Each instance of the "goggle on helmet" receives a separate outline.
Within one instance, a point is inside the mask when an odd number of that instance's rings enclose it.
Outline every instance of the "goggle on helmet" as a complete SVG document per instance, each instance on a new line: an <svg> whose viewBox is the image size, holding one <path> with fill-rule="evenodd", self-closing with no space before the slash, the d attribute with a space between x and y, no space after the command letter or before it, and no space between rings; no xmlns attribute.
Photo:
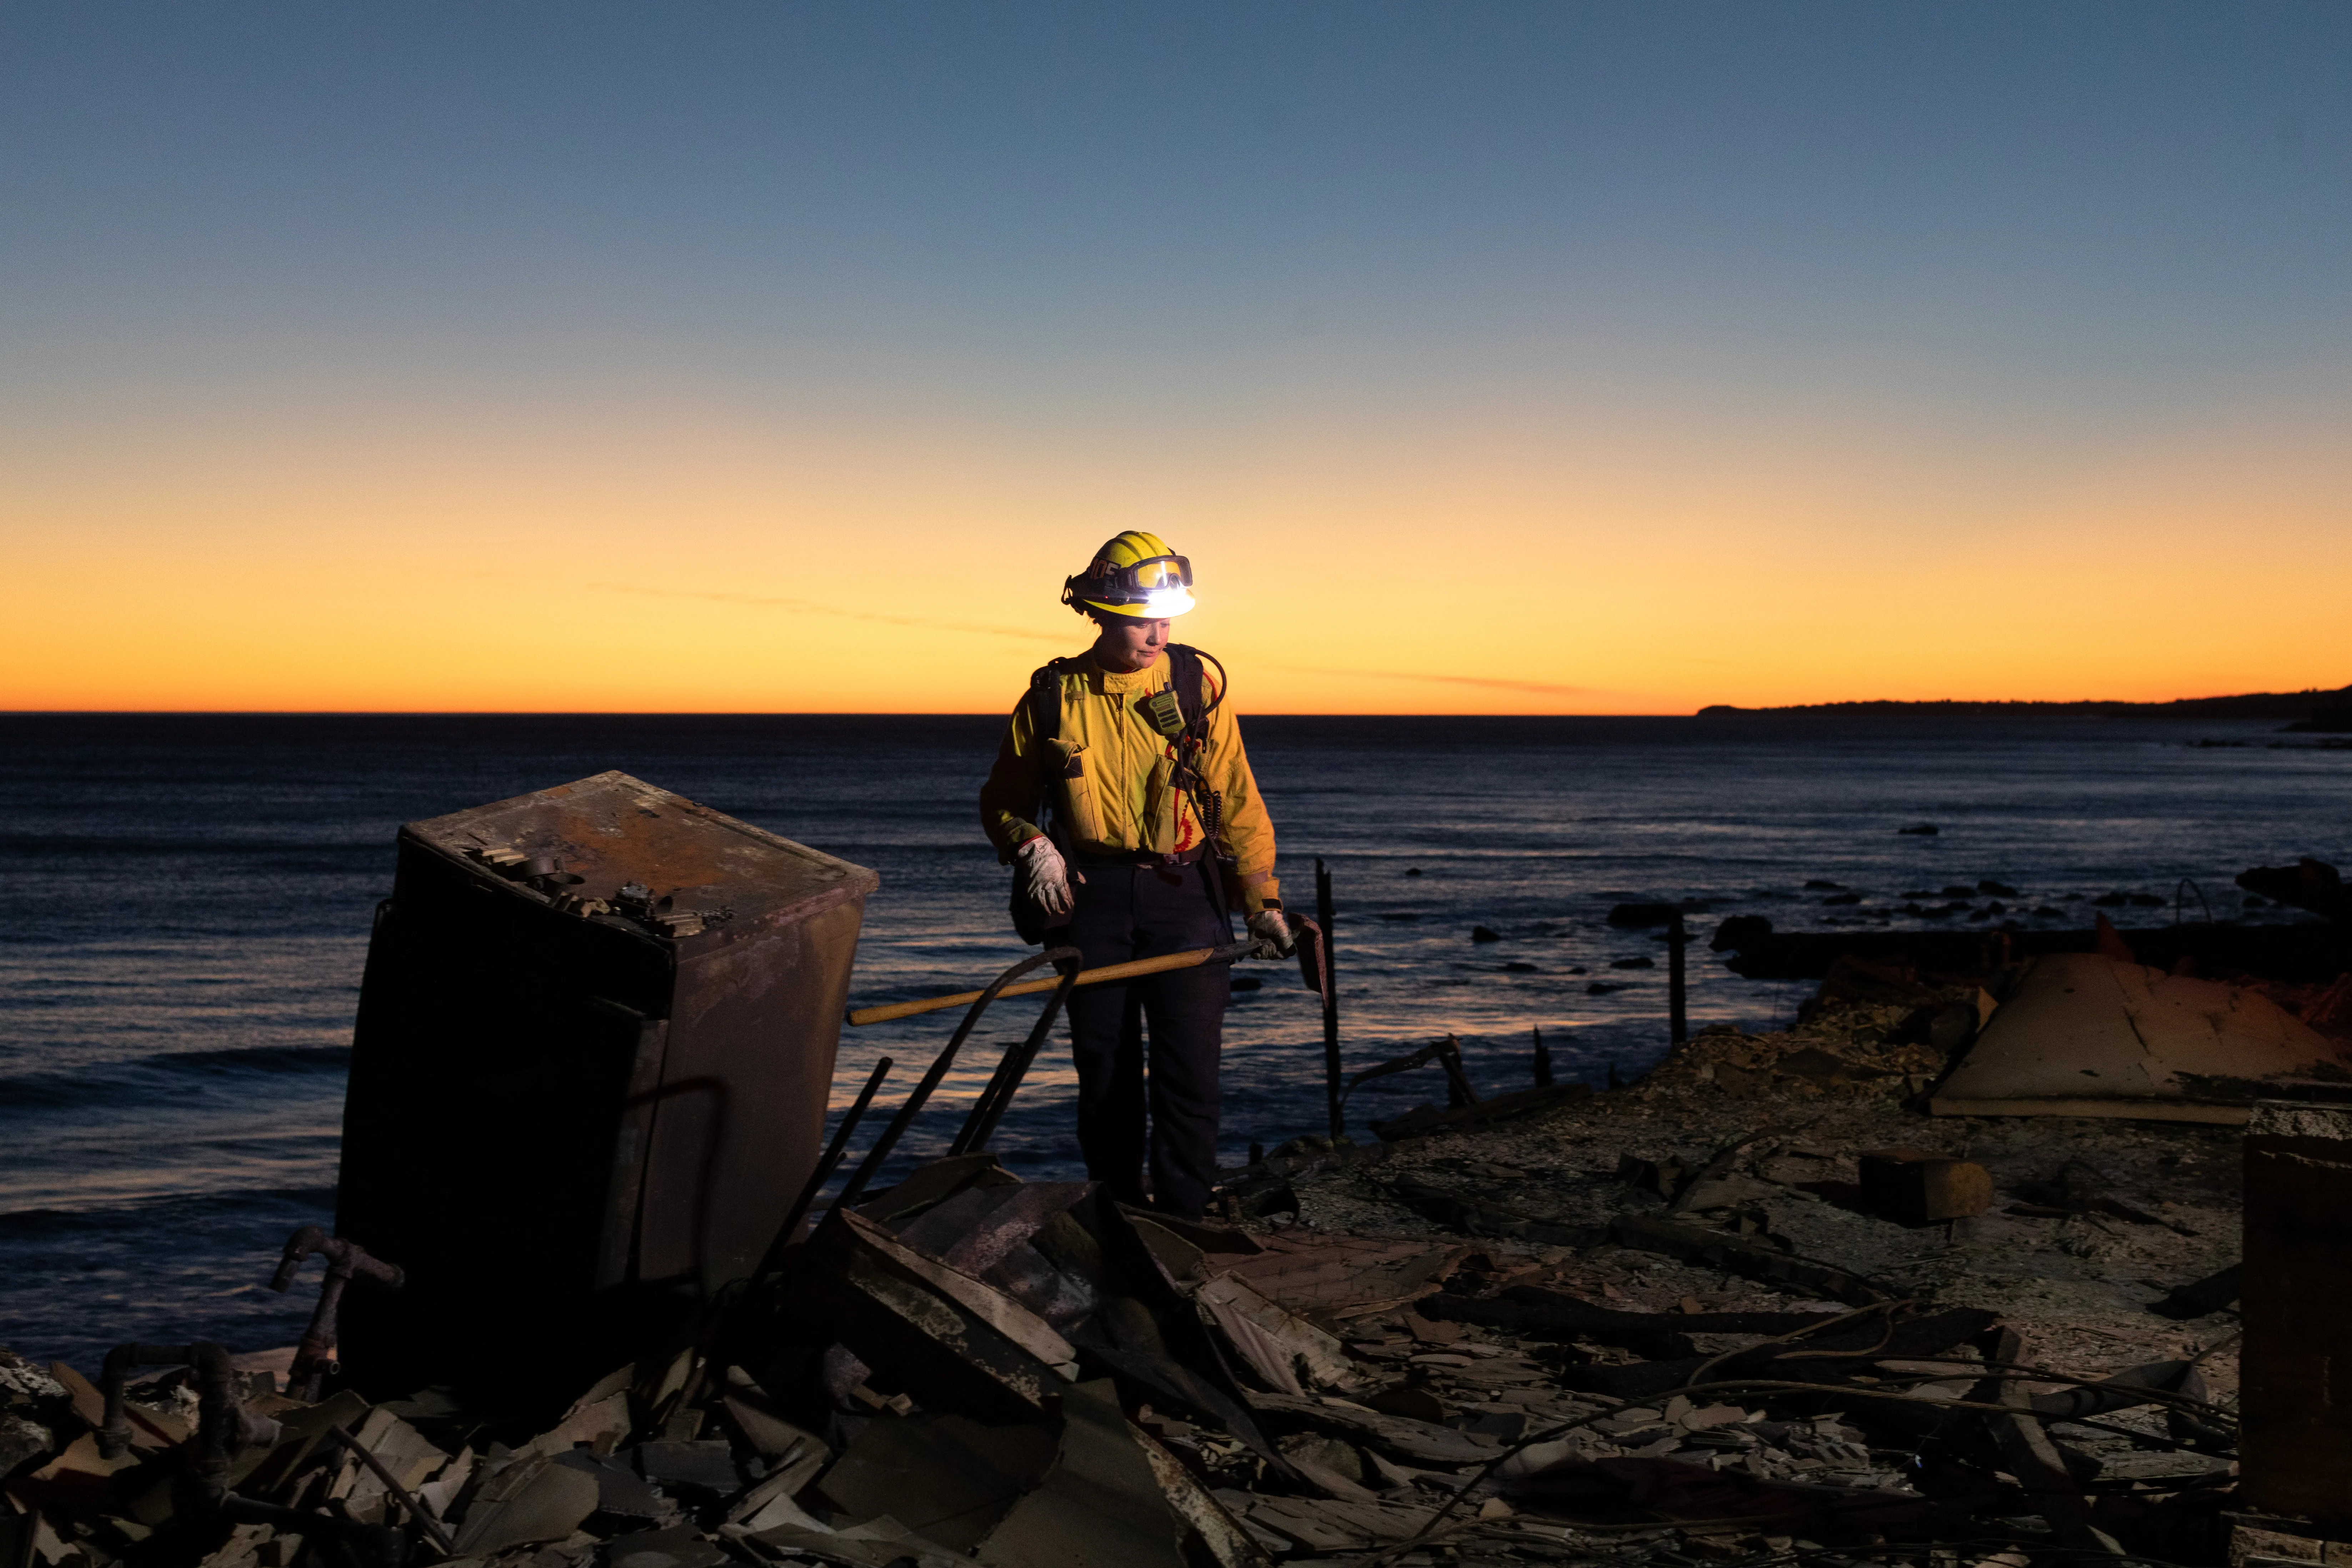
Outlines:
<svg viewBox="0 0 2352 1568"><path fill-rule="evenodd" d="M1088 607L1144 619L1160 619L1181 615L1195 607L1190 590L1193 580L1189 559L1171 552L1150 557L1124 565L1098 557L1084 574L1066 578L1061 601L1083 614Z"/></svg>

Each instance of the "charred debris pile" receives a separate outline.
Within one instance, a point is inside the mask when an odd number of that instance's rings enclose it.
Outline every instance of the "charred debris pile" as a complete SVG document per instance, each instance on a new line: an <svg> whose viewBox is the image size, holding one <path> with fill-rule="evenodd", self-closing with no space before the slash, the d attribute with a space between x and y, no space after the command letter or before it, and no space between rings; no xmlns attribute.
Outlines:
<svg viewBox="0 0 2352 1568"><path fill-rule="evenodd" d="M1227 1173L1207 1222L1122 1206L1092 1184L1020 1181L979 1142L875 1192L852 1184L804 1226L856 918L873 876L615 773L407 827L361 998L337 1233L298 1232L271 1283L288 1289L315 1254L327 1273L310 1332L286 1352L238 1355L216 1344L125 1344L85 1369L0 1356L0 1567L709 1568L725 1563L892 1568L1160 1568L1552 1563L2021 1568L2106 1561L2254 1567L2352 1560L2352 1398L2340 1391L2352 1262L2352 1132L2331 989L2283 997L2103 949L1929 967L1885 954L1838 954L1797 1026L1768 1035L1705 1031L1625 1089L1546 1083L1482 1100L1444 1043L1356 1076L1423 1073L1446 1099L1376 1126L1377 1140L1303 1139Z"/></svg>
<svg viewBox="0 0 2352 1568"><path fill-rule="evenodd" d="M2255 1289L2239 1255L2239 1129L2121 1119L1927 1117L1920 1087L1943 1068L1932 1022L1972 997L1926 987L1906 999L1826 1001L1785 1036L1700 1035L1639 1085L1600 1096L1570 1087L1424 1110L1378 1143L1303 1141L1227 1175L1217 1219L1195 1225L1109 1203L1091 1184L1022 1183L985 1152L942 1160L825 1219L769 1274L715 1299L689 1342L615 1367L535 1421L485 1414L433 1384L373 1402L349 1387L308 1399L333 1334L326 1324L279 1381L207 1346L124 1348L91 1384L68 1367L2 1367L16 1555L24 1563L491 1563L548 1568L772 1563L860 1565L1646 1563L2029 1564L2088 1559L2196 1563L2323 1558L2332 1504L2258 1508L2238 1475ZM397 1285L343 1254L348 1290L396 1301ZM2262 1125L2243 1142L2295 1147L2327 1128Z"/></svg>

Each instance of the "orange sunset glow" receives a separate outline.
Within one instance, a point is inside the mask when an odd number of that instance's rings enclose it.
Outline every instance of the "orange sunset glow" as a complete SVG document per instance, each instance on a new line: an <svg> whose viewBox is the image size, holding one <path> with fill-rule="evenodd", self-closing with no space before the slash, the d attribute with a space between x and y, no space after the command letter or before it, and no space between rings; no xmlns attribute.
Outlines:
<svg viewBox="0 0 2352 1568"><path fill-rule="evenodd" d="M2088 456L2054 472L1950 474L1933 462L1841 449L1847 433L1692 452L1466 432L1425 435L1416 450L1305 441L1288 451L1209 455L1182 469L1089 450L1026 450L931 429L866 444L721 425L673 433L574 430L487 450L466 431L400 457L307 441L298 455L224 446L93 471L80 453L15 465L6 479L18 587L0 705L19 709L992 711L1042 657L1082 644L1086 629L1055 602L1059 580L1115 525L1158 528L1195 558L1202 602L1181 632L1245 670L1249 708L1282 712L1649 712L1861 697L2147 700L2333 682L2347 649L2328 618L2268 613L2285 561L2308 580L2352 580L2352 459L2282 425Z"/></svg>
<svg viewBox="0 0 2352 1568"><path fill-rule="evenodd" d="M997 46L741 16L693 27L606 17L543 79L532 12L465 56L421 19L369 58L340 54L331 25L279 17L271 43L335 63L307 86L263 69L253 34L173 23L220 79L182 73L165 39L103 47L57 14L26 46L93 52L98 108L19 92L11 115L51 115L5 294L12 367L0 373L0 527L13 611L0 635L0 708L21 710L999 711L1041 658L1084 642L1057 585L1120 528L1155 529L1196 562L1201 606L1181 631L1240 670L1245 711L1621 714L1874 698L2144 700L2342 683L2352 672L2341 616L2302 609L2352 589L2352 384L2345 382L2344 115L2297 108L2293 146L2165 103L2050 126L1989 109L2073 59L2127 97L2143 88L2088 22L2053 23L2044 68L1949 18L1715 39L1697 51L1623 15L1402 11L1328 59L1269 18L1227 20L1255 42L1230 58L1208 20L1154 66L1118 55L1125 93L1005 54L982 59L1002 93L894 86L898 66ZM2215 63L2255 103L2305 104L2314 82L2292 37L2251 32ZM739 50L856 100L866 141L810 140L827 108L767 91ZM1882 91L1879 68L1933 60L1961 86L1916 100ZM1360 89L1420 47L1437 49L1419 93L1384 101ZM305 151L268 137L340 91L352 107ZM1787 91L1742 55L1765 41L1817 91ZM1185 95L1212 79L1250 110L1221 118ZM408 89L438 80L449 121L420 121ZM1825 126L1793 106L1824 93L1845 119ZM648 28L691 63L641 58ZM501 119L514 91L552 118ZM2209 187L2190 153L2239 171Z"/></svg>

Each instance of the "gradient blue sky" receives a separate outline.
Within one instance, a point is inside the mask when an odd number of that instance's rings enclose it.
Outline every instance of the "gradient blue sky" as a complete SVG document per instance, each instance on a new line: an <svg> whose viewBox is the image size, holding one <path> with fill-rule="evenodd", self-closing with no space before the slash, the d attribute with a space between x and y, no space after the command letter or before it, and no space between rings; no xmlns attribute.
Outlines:
<svg viewBox="0 0 2352 1568"><path fill-rule="evenodd" d="M2243 603L2266 584L2339 607L2352 574L2352 5L16 5L0 19L0 542L37 612L0 637L0 706L997 708L1071 624L1052 594L1098 538L1130 523L1160 528L1201 566L1204 605L1188 631L1263 669L1261 710L1686 710L1696 703L1897 696L2151 696L2352 679L2341 613L2284 623ZM615 631L551 652L542 613Z"/></svg>

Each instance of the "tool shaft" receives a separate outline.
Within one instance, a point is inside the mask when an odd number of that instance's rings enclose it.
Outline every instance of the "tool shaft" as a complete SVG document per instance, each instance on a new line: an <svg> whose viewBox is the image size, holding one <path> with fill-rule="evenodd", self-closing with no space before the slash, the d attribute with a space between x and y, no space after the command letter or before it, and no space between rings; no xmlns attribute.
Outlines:
<svg viewBox="0 0 2352 1568"><path fill-rule="evenodd" d="M1073 984L1077 986L1109 983L1238 958L1251 952L1255 943L1246 942L1221 947L1204 948L1113 964L1081 972ZM972 1003L982 994L978 990L931 998L851 1010L846 1020L852 1026L870 1025ZM999 997L1040 993L1055 989L1062 981L1057 977L1007 984L998 994Z"/></svg>

